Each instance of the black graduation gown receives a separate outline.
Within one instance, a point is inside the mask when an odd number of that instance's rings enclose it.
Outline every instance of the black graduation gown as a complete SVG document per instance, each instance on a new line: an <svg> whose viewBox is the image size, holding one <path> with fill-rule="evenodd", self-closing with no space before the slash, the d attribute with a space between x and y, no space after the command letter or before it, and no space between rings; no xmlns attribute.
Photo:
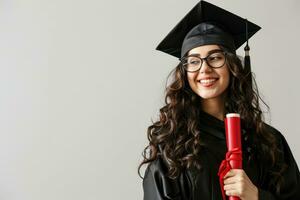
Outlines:
<svg viewBox="0 0 300 200"><path fill-rule="evenodd" d="M222 198L219 181L217 173L221 162L224 158L227 150L226 145L224 122L202 111L199 117L200 122L201 140L205 145L200 154L201 165L202 169L191 168L183 171L177 179L173 180L167 177L167 170L166 165L163 159L159 157L148 165L146 169L143 181L144 200L221 200ZM285 181L282 187L282 191L279 196L275 194L275 190L266 190L269 180L266 174L263 166L259 168L259 164L254 160L247 161L247 152L252 151L247 145L247 140L246 131L242 129L243 164L243 168L247 175L255 186L259 189L259 200L276 200L281 199L300 200L300 175L298 167L287 143L285 139L281 133L270 126L268 126L279 142L279 147L284 153L282 158L288 167L283 175Z"/></svg>

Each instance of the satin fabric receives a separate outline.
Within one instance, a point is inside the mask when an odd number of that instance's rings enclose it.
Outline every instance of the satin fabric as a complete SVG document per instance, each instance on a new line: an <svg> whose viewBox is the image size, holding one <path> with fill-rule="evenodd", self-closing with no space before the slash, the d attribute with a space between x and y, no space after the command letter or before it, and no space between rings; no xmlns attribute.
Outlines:
<svg viewBox="0 0 300 200"><path fill-rule="evenodd" d="M167 177L167 165L163 158L159 157L148 165L146 169L143 181L144 200L222 200L222 195L218 178L218 169L227 151L226 146L224 122L204 112L200 112L199 117L201 136L203 147L199 155L202 169L191 168L184 170L177 179L174 180ZM275 195L275 189L266 187L270 180L267 172L269 167L268 163L258 162L256 157L251 155L257 155L260 153L255 151L255 142L251 141L250 135L252 130L242 130L243 164L243 168L252 182L259 190L259 200L271 200L288 199L295 200L300 199L300 173L291 151L283 135L277 130L272 127L267 125L268 129L276 136L279 147L283 152L283 157L280 159L287 164L288 168L283 175L285 182L279 195Z"/></svg>

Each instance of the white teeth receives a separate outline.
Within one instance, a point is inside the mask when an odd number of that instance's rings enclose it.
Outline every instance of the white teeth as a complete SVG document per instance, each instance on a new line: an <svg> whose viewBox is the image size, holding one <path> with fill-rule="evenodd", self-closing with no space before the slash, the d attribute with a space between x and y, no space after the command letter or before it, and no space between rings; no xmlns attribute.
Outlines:
<svg viewBox="0 0 300 200"><path fill-rule="evenodd" d="M206 84L211 83L216 81L216 79L204 79L200 80L200 83L202 83Z"/></svg>

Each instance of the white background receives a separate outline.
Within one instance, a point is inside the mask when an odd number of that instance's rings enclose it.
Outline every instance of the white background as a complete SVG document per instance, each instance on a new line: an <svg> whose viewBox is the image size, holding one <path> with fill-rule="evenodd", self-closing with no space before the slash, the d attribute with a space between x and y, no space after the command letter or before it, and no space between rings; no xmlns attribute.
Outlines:
<svg viewBox="0 0 300 200"><path fill-rule="evenodd" d="M104 1L94 0L1 0L0 5L0 200L96 200L142 199L142 181L137 174L137 167L141 159L141 152L147 143L146 130L153 120L157 119L159 109L163 104L164 91L167 75L177 63L177 59L154 50L159 42L198 1L151 0ZM259 24L263 28L250 40L252 68L255 73L260 91L272 110L266 117L267 121L284 134L298 163L300 162L299 130L300 96L299 86L300 60L300 27L300 2L296 0L263 0L242 1L234 0L219 1L214 0L213 3ZM243 55L243 51L238 52Z"/></svg>

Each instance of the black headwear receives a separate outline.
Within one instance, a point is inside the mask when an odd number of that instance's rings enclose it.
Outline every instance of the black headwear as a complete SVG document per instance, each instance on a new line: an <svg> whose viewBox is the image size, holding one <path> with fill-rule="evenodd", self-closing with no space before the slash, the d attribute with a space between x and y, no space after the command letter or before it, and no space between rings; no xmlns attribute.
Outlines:
<svg viewBox="0 0 300 200"><path fill-rule="evenodd" d="M205 1L201 1L193 7L190 11L171 31L159 44L156 49L176 57L179 58L183 57L188 51L198 46L213 44L221 45L227 48L234 53L241 45L247 41L247 45L245 49L247 58L245 60L245 64L250 66L245 66L251 73L249 51L248 43L248 39L252 37L261 28L253 23L232 13Z"/></svg>

